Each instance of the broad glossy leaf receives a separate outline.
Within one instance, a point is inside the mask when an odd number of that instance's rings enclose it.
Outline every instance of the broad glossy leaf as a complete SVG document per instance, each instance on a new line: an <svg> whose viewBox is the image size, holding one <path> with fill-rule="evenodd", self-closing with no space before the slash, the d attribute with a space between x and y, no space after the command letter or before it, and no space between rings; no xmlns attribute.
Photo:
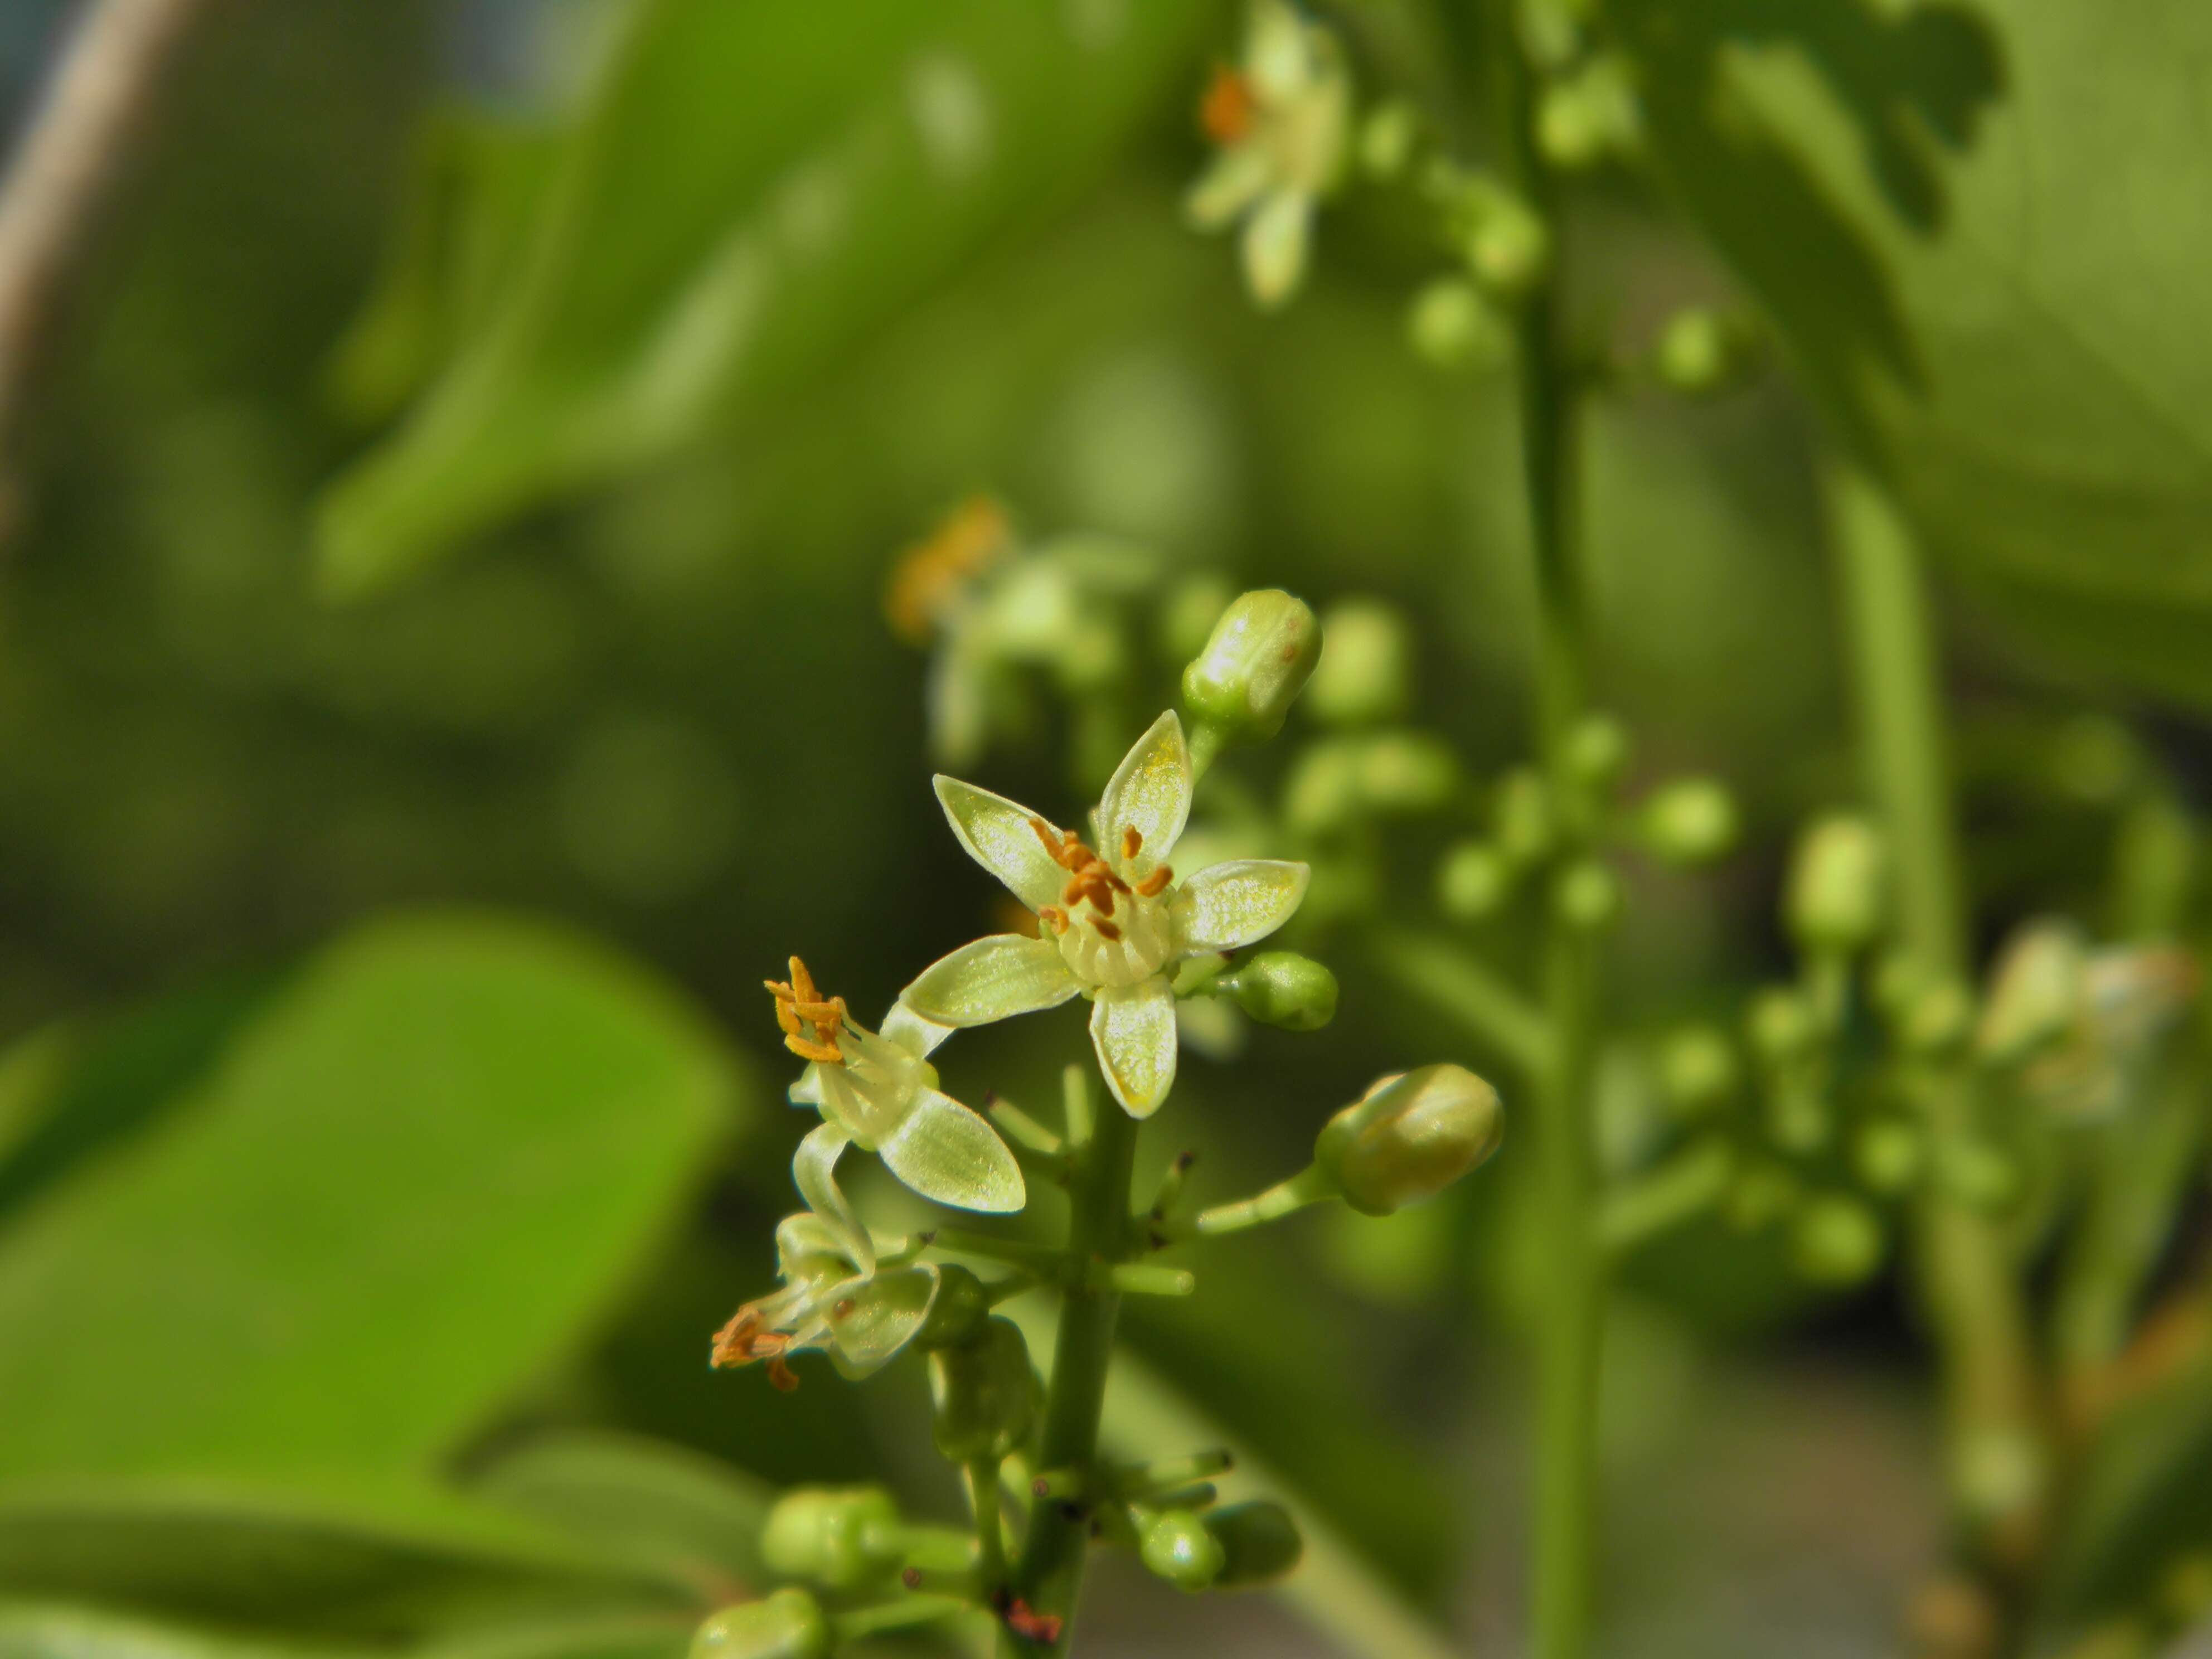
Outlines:
<svg viewBox="0 0 2212 1659"><path fill-rule="evenodd" d="M1972 11L1930 3L1892 14L1849 0L1783 9L1734 0L1611 0L1612 12L1638 40L1656 137L1682 198L1771 311L1838 423L1886 473L1932 546L2031 635L2133 684L2212 702L2212 656L2195 642L2212 616L2212 333L2203 326L2203 270L2212 256L2212 194L2203 188L2203 103L2212 48L2212 11L2191 0L2097 6L2077 0L1986 0ZM1912 133L1915 125L1954 142L1955 157Z"/></svg>
<svg viewBox="0 0 2212 1659"><path fill-rule="evenodd" d="M733 1083L722 1053L682 1006L631 968L562 936L491 919L428 917L374 926L320 955L238 1036L200 1088L125 1146L44 1190L0 1241L0 1474L165 1472L261 1475L409 1470L444 1449L577 1335L669 1222L730 1109Z"/></svg>
<svg viewBox="0 0 2212 1659"><path fill-rule="evenodd" d="M337 483L323 504L321 571L331 590L350 594L387 584L507 515L620 474L696 436L719 416L762 406L817 362L945 274L991 233L1079 189L1164 85L1179 85L1213 7L958 0L926 8L822 0L803 6L732 5L726 0L645 0L562 153L522 257L479 330L391 439Z"/></svg>

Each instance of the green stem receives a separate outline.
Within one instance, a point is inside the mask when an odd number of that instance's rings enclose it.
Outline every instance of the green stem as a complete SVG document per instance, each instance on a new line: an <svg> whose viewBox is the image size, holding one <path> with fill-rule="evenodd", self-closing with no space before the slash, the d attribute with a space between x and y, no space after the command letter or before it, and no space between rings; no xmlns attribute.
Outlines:
<svg viewBox="0 0 2212 1659"><path fill-rule="evenodd" d="M985 1586L994 1588L1006 1582L1004 1522L999 1488L999 1459L980 1458L963 1464L962 1469L966 1497L973 1520L977 1547L976 1566L979 1578Z"/></svg>
<svg viewBox="0 0 2212 1659"><path fill-rule="evenodd" d="M1086 1274L1067 1291L1057 1334L1039 1456L1042 1468L1088 1471L1095 1465L1098 1429L1121 1292L1109 1277L1100 1282ZM1126 1246L1137 1123L1110 1100L1094 1113L1081 1071L1070 1068L1067 1116L1071 1128L1088 1127L1075 1145L1069 1249L1079 1261L1115 1262ZM1013 1577L1013 1590L1035 1613L1062 1620L1059 1640L1049 1645L1031 1642L1009 1630L1000 1635L1000 1659L1025 1659L1068 1652L1089 1539L1088 1518L1053 1504L1038 1504L1032 1512L1028 1535Z"/></svg>
<svg viewBox="0 0 2212 1659"><path fill-rule="evenodd" d="M1717 1137L1687 1147L1607 1197L1601 1212L1600 1233L1607 1251L1616 1258L1704 1212L1725 1194L1736 1162L1732 1148Z"/></svg>
<svg viewBox="0 0 2212 1659"><path fill-rule="evenodd" d="M1538 1338L1538 1453L1532 1651L1537 1659L1582 1659L1589 1648L1594 1612L1596 1505L1595 1450L1605 1267L1595 1231L1595 1182L1590 1133L1590 1090L1598 1034L1597 968L1591 937L1553 913L1547 923L1542 979L1548 1065L1540 1073L1539 1146L1547 1276ZM1523 466L1537 605L1536 731L1539 754L1564 822L1568 859L1589 846L1595 827L1582 819L1570 759L1572 734L1587 711L1587 599L1579 550L1579 390L1564 338L1563 305L1567 239L1552 179L1535 143L1533 76L1519 44L1513 0L1487 0L1488 49L1499 156L1507 180L1553 231L1553 256L1547 276L1522 303L1516 353Z"/></svg>
<svg viewBox="0 0 2212 1659"><path fill-rule="evenodd" d="M1929 970L1964 984L1972 964L1943 734L1945 713L1923 575L1906 528L1877 487L1865 477L1838 463L1828 477L1832 534L1843 571L1867 783L1883 822L1895 869L1899 926L1905 948ZM2051 1468L2043 1398L2027 1306L2001 1231L1992 1220L1930 1183L1916 1214L1923 1287L1943 1363L1948 1453L1958 1520L2001 1602L2008 1603L2044 1541ZM1937 1162L1972 1138L1977 1085L1963 1070L1930 1093L1929 1127Z"/></svg>
<svg viewBox="0 0 2212 1659"><path fill-rule="evenodd" d="M1167 1237L1216 1237L1262 1225L1289 1215L1306 1206L1337 1197L1338 1190L1318 1168L1312 1165L1252 1197L1211 1206L1184 1224L1164 1224L1157 1230Z"/></svg>

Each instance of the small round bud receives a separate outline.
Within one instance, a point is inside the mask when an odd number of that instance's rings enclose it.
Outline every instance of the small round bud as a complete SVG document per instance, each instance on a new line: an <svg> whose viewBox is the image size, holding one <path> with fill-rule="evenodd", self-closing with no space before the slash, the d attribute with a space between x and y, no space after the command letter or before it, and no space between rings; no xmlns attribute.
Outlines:
<svg viewBox="0 0 2212 1659"><path fill-rule="evenodd" d="M1830 1195L1815 1199L1803 1206L1796 1217L1791 1231L1791 1256L1797 1271L1810 1282L1841 1288L1863 1282L1881 1266L1886 1240L1880 1219L1869 1206L1850 1197Z"/></svg>
<svg viewBox="0 0 2212 1659"><path fill-rule="evenodd" d="M1023 1442L1035 1420L1039 1391L1020 1329L1003 1317L993 1317L970 1343L933 1352L929 1368L935 1443L940 1455L955 1463L1005 1457Z"/></svg>
<svg viewBox="0 0 2212 1659"><path fill-rule="evenodd" d="M1715 779L1692 776L1662 785L1644 800L1638 816L1638 828L1644 845L1661 861L1680 867L1697 867L1723 857L1735 847L1740 830L1739 814L1732 794Z"/></svg>
<svg viewBox="0 0 2212 1659"><path fill-rule="evenodd" d="M1425 284L1409 302L1406 316L1407 342L1418 358L1436 368L1449 370L1491 368L1503 362L1511 349L1511 337L1506 324L1490 301L1471 283L1458 277L1443 277Z"/></svg>
<svg viewBox="0 0 2212 1659"><path fill-rule="evenodd" d="M1786 903L1787 922L1794 936L1808 948L1843 951L1860 950L1875 940L1882 927L1885 890L1885 859L1879 836L1863 818L1836 815L1814 823L1800 842L1790 877Z"/></svg>
<svg viewBox="0 0 2212 1659"><path fill-rule="evenodd" d="M1701 1117L1723 1107L1735 1093L1739 1083L1739 1067L1735 1050L1723 1034L1707 1026L1689 1027L1669 1035L1660 1053L1659 1069L1662 1090L1672 1108L1682 1117Z"/></svg>
<svg viewBox="0 0 2212 1659"><path fill-rule="evenodd" d="M1556 830L1551 794L1540 776L1530 769L1516 769L1500 777L1492 805L1495 841L1499 850L1513 866L1524 867L1540 860L1550 852Z"/></svg>
<svg viewBox="0 0 2212 1659"><path fill-rule="evenodd" d="M1297 753L1283 790L1283 811L1289 826L1304 836L1325 836L1354 821L1363 805L1361 752L1351 738L1338 736L1309 744Z"/></svg>
<svg viewBox="0 0 2212 1659"><path fill-rule="evenodd" d="M2083 1010L2090 956L2079 929L2063 921L2041 921L2027 926L2011 937L1999 955L1975 1041L1981 1054L1995 1065L2015 1064L2069 1034Z"/></svg>
<svg viewBox="0 0 2212 1659"><path fill-rule="evenodd" d="M959 1345L972 1340L990 1315L987 1291L975 1273L959 1264L947 1263L939 1267L939 1287L924 1322L912 1340L916 1347L925 1351Z"/></svg>
<svg viewBox="0 0 2212 1659"><path fill-rule="evenodd" d="M1225 577L1212 571L1184 577L1165 595L1158 618L1158 635L1162 653L1170 660L1187 660L1203 651L1215 625L1235 596L1232 586Z"/></svg>
<svg viewBox="0 0 2212 1659"><path fill-rule="evenodd" d="M1603 156L1608 137L1599 112L1577 83L1556 82L1547 88L1540 108L1537 129L1538 143L1546 159L1563 171L1578 171L1593 166Z"/></svg>
<svg viewBox="0 0 2212 1659"><path fill-rule="evenodd" d="M1419 136L1419 118L1413 106L1404 100L1393 99L1378 105L1363 125L1359 140L1359 157L1362 167L1370 178L1386 182L1401 176L1410 163Z"/></svg>
<svg viewBox="0 0 2212 1659"><path fill-rule="evenodd" d="M1884 1195L1897 1195L1907 1190L1918 1179L1925 1162L1925 1142L1915 1125L1893 1119L1869 1122L1859 1133L1853 1149L1854 1166L1860 1179L1869 1189Z"/></svg>
<svg viewBox="0 0 2212 1659"><path fill-rule="evenodd" d="M1473 840L1458 842L1448 850L1438 867L1437 879L1437 902L1446 915L1455 921L1471 922L1494 916L1510 897L1514 878L1512 867L1493 845Z"/></svg>
<svg viewBox="0 0 2212 1659"><path fill-rule="evenodd" d="M1222 1549L1224 1562L1214 1587L1224 1589L1264 1584L1285 1577L1296 1566L1303 1553L1303 1540L1291 1513L1279 1503L1263 1500L1238 1504L1206 1513L1205 1524Z"/></svg>
<svg viewBox="0 0 2212 1659"><path fill-rule="evenodd" d="M2002 1151L1984 1142L1971 1141L1948 1147L1936 1171L1945 1190L1967 1206L1984 1211L2002 1210L2019 1195L2021 1175L2015 1163Z"/></svg>
<svg viewBox="0 0 2212 1659"><path fill-rule="evenodd" d="M1607 790L1617 781L1629 758L1631 746L1626 729L1611 715L1591 715L1579 722L1567 738L1566 767L1577 781L1594 792Z"/></svg>
<svg viewBox="0 0 2212 1659"><path fill-rule="evenodd" d="M896 1538L901 1518L892 1496L882 1487L870 1486L842 1488L799 1487L788 1492L772 1507L762 1533L762 1561L780 1577L806 1579L834 1589L854 1589L884 1577L899 1565L902 1557Z"/></svg>
<svg viewBox="0 0 2212 1659"><path fill-rule="evenodd" d="M1652 350L1651 368L1662 384L1674 391L1692 397L1708 396L1726 391L1739 383L1751 355L1752 336L1740 319L1705 308L1692 308L1676 313L1665 325Z"/></svg>
<svg viewBox="0 0 2212 1659"><path fill-rule="evenodd" d="M1155 1516L1144 1528L1139 1544L1140 1557L1150 1571L1188 1592L1204 1590L1219 1577L1225 1565L1225 1550L1200 1516L1188 1510L1170 1510Z"/></svg>
<svg viewBox="0 0 2212 1659"><path fill-rule="evenodd" d="M1623 901L1619 879L1608 866L1593 858L1579 860L1559 872L1553 889L1553 903L1559 918L1571 927L1585 931L1595 931L1610 925L1619 915Z"/></svg>
<svg viewBox="0 0 2212 1659"><path fill-rule="evenodd" d="M1441 1064L1379 1079L1361 1098L1331 1118L1316 1139L1314 1163L1352 1208L1368 1215L1383 1216L1432 1197L1473 1170L1495 1152L1504 1135L1504 1113L1497 1091L1482 1079L1456 1065Z"/></svg>
<svg viewBox="0 0 2212 1659"><path fill-rule="evenodd" d="M1306 690L1307 706L1314 717L1331 724L1346 726L1370 724L1399 717L1411 702L1412 650L1404 621L1394 607L1376 599L1348 599L1329 606L1322 620L1326 645Z"/></svg>
<svg viewBox="0 0 2212 1659"><path fill-rule="evenodd" d="M1357 739L1358 785L1363 804L1370 811L1382 813L1409 814L1433 811L1449 803L1460 786L1459 763L1450 746L1431 733L1412 731L1386 731L1364 735Z"/></svg>
<svg viewBox="0 0 2212 1659"><path fill-rule="evenodd" d="M690 1648L690 1659L828 1659L833 1649L829 1618L813 1596L803 1589L785 1587L758 1601L725 1607L709 1617L698 1629Z"/></svg>
<svg viewBox="0 0 2212 1659"><path fill-rule="evenodd" d="M2039 1503L2047 1488L2050 1469L2043 1450L2031 1436L2005 1426L1990 1426L1967 1435L1960 1442L1952 1458L1951 1481L1960 1506L1969 1518L1995 1523L2025 1513Z"/></svg>
<svg viewBox="0 0 2212 1659"><path fill-rule="evenodd" d="M1771 1065L1782 1066L1810 1054L1818 1039L1818 1025L1812 1009L1803 997L1792 990L1770 987L1753 998L1747 1018L1747 1033L1754 1050Z"/></svg>
<svg viewBox="0 0 2212 1659"><path fill-rule="evenodd" d="M1292 951L1270 951L1259 953L1243 963L1220 982L1232 994L1238 1006L1255 1020L1286 1030L1305 1031L1322 1029L1332 1019L1338 1003L1339 988L1335 976L1326 965Z"/></svg>
<svg viewBox="0 0 2212 1659"><path fill-rule="evenodd" d="M1551 233L1542 219L1519 198L1498 192L1484 195L1465 246L1465 256L1470 270L1486 288L1502 295L1518 296L1526 293L1542 277L1551 260Z"/></svg>
<svg viewBox="0 0 2212 1659"><path fill-rule="evenodd" d="M1901 1024L1900 1037L1905 1046L1917 1054L1932 1057L1953 1052L1965 1043L1974 1021L1972 1000L1965 987L1948 979L1928 985L1907 1008Z"/></svg>
<svg viewBox="0 0 2212 1659"><path fill-rule="evenodd" d="M1196 717L1232 736L1264 739L1278 731L1312 672L1322 645L1318 622L1304 602L1281 590L1266 589L1242 593L1219 617L1202 651L1188 665L1182 678L1183 700Z"/></svg>

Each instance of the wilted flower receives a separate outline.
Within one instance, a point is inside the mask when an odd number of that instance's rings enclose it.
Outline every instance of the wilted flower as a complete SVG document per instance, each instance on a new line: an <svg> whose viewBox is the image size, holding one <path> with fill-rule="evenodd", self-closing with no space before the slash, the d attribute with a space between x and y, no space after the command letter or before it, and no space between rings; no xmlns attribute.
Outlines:
<svg viewBox="0 0 2212 1659"><path fill-rule="evenodd" d="M2090 947L2076 928L2063 921L2041 921L2022 928L1998 957L1976 1042L1984 1057L1992 1064L2013 1067L2024 1091L2045 1108L2076 1118L2103 1117L2119 1109L2136 1068L2183 1012L2197 991L2201 971L2188 952L2166 945Z"/></svg>
<svg viewBox="0 0 2212 1659"><path fill-rule="evenodd" d="M814 1106L845 1139L876 1154L901 1182L925 1198L956 1207L990 1212L1018 1212L1026 1200L1020 1167L988 1121L942 1091L928 1057L951 1031L949 1026L931 1024L900 1003L893 1005L878 1035L853 1020L842 997L823 998L799 958L793 957L789 982L768 981L787 1048L811 1062L788 1094L793 1103Z"/></svg>
<svg viewBox="0 0 2212 1659"><path fill-rule="evenodd" d="M902 1001L924 1020L954 1027L973 1026L1058 1006L1080 994L1094 1001L1091 1030L1103 1073L1117 1101L1134 1116L1147 1116L1165 1099L1175 1077L1178 1049L1173 975L1183 957L1233 950L1268 935L1291 917L1304 893L1310 872L1304 863L1247 859L1212 866L1178 883L1167 860L1184 827L1194 789L1194 773L1179 718L1167 712L1137 741L1108 783L1092 823L1097 847L1001 796L941 775L934 786L954 832L965 849L1041 920L1041 935L998 934L961 947L927 969L902 994Z"/></svg>
<svg viewBox="0 0 2212 1659"><path fill-rule="evenodd" d="M1219 68L1201 103L1201 124L1220 152L1186 198L1188 216L1199 228L1212 231L1241 221L1243 259L1249 287L1261 306L1279 306L1296 291L1305 267L1312 218L1317 202L1334 187L1344 168L1350 123L1352 90L1338 43L1327 29L1304 19L1285 0L1255 0L1242 68Z"/></svg>

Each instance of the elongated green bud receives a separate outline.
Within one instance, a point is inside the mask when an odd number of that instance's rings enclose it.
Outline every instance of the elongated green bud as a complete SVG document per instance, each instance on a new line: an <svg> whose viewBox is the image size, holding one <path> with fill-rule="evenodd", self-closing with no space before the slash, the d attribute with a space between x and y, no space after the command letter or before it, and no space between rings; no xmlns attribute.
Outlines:
<svg viewBox="0 0 2212 1659"><path fill-rule="evenodd" d="M1838 815L1817 822L1800 842L1790 882L1785 913L1792 934L1808 948L1848 951L1865 947L1878 937L1883 923L1885 858L1878 834L1864 819Z"/></svg>
<svg viewBox="0 0 2212 1659"><path fill-rule="evenodd" d="M833 1589L854 1589L884 1577L902 1563L898 1538L901 1517L891 1495L881 1486L867 1486L844 1488L801 1487L788 1492L770 1510L761 1540L762 1560L777 1576L807 1580Z"/></svg>
<svg viewBox="0 0 2212 1659"><path fill-rule="evenodd" d="M1188 1593L1205 1589L1218 1577L1225 1563L1225 1549L1199 1515L1186 1510L1167 1510L1152 1517L1143 1528L1139 1541L1140 1556L1149 1571Z"/></svg>
<svg viewBox="0 0 2212 1659"><path fill-rule="evenodd" d="M1285 1577L1296 1566L1303 1553L1303 1540L1291 1513L1279 1503L1263 1500L1235 1505L1206 1513L1204 1522L1221 1547L1224 1563L1213 1584L1218 1589L1263 1585Z"/></svg>
<svg viewBox="0 0 2212 1659"><path fill-rule="evenodd" d="M1734 799L1725 787L1708 777L1688 777L1662 785L1643 803L1637 826L1640 841L1660 861L1682 867L1697 867L1723 857L1734 848L1739 834L1739 816Z"/></svg>
<svg viewBox="0 0 2212 1659"><path fill-rule="evenodd" d="M1022 1443L1035 1419L1038 1401L1036 1383L1022 1332L1008 1320L994 1316L971 1342L932 1353L929 1365L935 1443L940 1455L956 1463L1004 1457Z"/></svg>
<svg viewBox="0 0 2212 1659"><path fill-rule="evenodd" d="M1201 653L1188 665L1182 678L1182 698L1195 717L1233 738L1265 738L1277 732L1314 668L1322 646L1320 625L1306 603L1279 589L1246 592L1232 601L1216 623Z"/></svg>
<svg viewBox="0 0 2212 1659"><path fill-rule="evenodd" d="M1271 1025L1299 1031L1318 1030L1330 1023L1338 1004L1339 988L1335 976L1324 964L1294 951L1272 951L1260 953L1243 963L1219 982L1232 994L1238 1006L1251 1018Z"/></svg>
<svg viewBox="0 0 2212 1659"><path fill-rule="evenodd" d="M1315 668L1305 695L1313 716L1334 725L1364 725L1401 717L1412 701L1412 650L1405 622L1395 607L1376 599L1351 599L1330 605L1325 614L1322 627L1327 646Z"/></svg>
<svg viewBox="0 0 2212 1659"><path fill-rule="evenodd" d="M1542 860L1552 849L1557 823L1550 793L1541 777L1530 769L1517 769L1500 777L1492 805L1495 843L1506 859L1518 868Z"/></svg>
<svg viewBox="0 0 2212 1659"><path fill-rule="evenodd" d="M831 1632L826 1613L811 1594L797 1588L785 1588L761 1600L723 1607L708 1619L696 1631L690 1649L690 1659L827 1659L832 1650Z"/></svg>
<svg viewBox="0 0 2212 1659"><path fill-rule="evenodd" d="M1335 1114L1317 1137L1314 1165L1335 1186L1351 1207L1368 1215L1384 1216L1434 1196L1488 1158L1503 1139L1504 1114L1498 1094L1488 1082L1457 1065L1440 1064L1378 1079L1359 1101Z"/></svg>

